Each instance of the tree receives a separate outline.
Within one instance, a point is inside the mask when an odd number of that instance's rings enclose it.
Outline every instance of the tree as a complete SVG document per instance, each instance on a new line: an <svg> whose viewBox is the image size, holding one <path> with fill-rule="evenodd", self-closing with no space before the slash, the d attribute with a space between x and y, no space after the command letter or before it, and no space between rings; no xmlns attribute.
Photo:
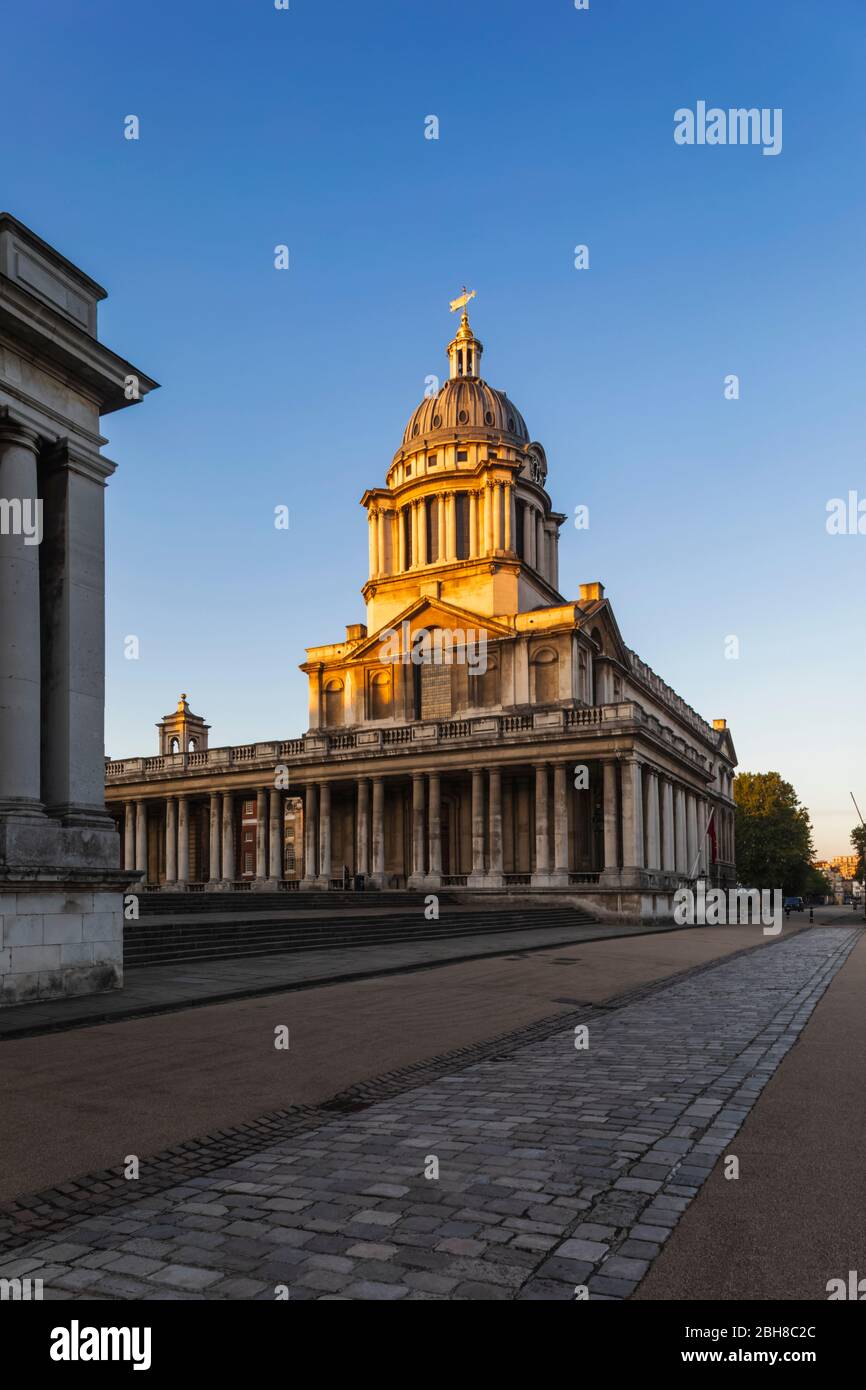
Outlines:
<svg viewBox="0 0 866 1390"><path fill-rule="evenodd" d="M738 774L734 782L734 796L736 804L736 855L739 880L744 886L771 890L781 888L785 895L806 894L810 889L814 892L812 828L807 809L801 805L793 787L776 772Z"/></svg>
<svg viewBox="0 0 866 1390"><path fill-rule="evenodd" d="M852 845L858 855L858 861L854 877L861 881L866 877L866 827L861 824L852 830L850 838Z"/></svg>

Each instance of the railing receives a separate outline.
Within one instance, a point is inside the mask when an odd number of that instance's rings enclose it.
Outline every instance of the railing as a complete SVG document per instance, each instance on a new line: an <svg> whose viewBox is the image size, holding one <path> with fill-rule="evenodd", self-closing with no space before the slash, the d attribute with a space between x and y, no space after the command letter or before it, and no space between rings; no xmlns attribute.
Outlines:
<svg viewBox="0 0 866 1390"><path fill-rule="evenodd" d="M407 743L412 741L414 737L414 730L412 725L393 728L387 728L383 730L383 741L386 743Z"/></svg>
<svg viewBox="0 0 866 1390"><path fill-rule="evenodd" d="M449 874L442 876L441 882L443 887L464 887L467 885L468 875L464 874Z"/></svg>
<svg viewBox="0 0 866 1390"><path fill-rule="evenodd" d="M604 723L604 712L602 707L586 707L588 708L565 709L565 727L588 726Z"/></svg>
<svg viewBox="0 0 866 1390"><path fill-rule="evenodd" d="M326 759L330 753L358 751L359 755L383 746L408 745L435 747L436 743L475 739L481 742L534 733L545 740L565 731L608 726L613 731L619 723L639 721L699 767L705 766L706 759L653 715L631 700L607 705L566 708L559 706L537 710L533 713L474 715L467 718L436 722L419 721L407 725L372 727L344 732L317 730L297 739L226 747L192 752L105 762L106 780L141 778L190 770L221 772L238 765L260 764L267 769L288 758Z"/></svg>
<svg viewBox="0 0 866 1390"><path fill-rule="evenodd" d="M569 885L594 884L599 884L601 876L599 872L570 872L568 876Z"/></svg>
<svg viewBox="0 0 866 1390"><path fill-rule="evenodd" d="M463 738L469 736L472 731L472 722L468 720L461 721L452 721L438 724L438 729L439 737L447 739L452 738Z"/></svg>
<svg viewBox="0 0 866 1390"><path fill-rule="evenodd" d="M507 873L503 875L505 886L527 886L531 885L531 874L527 873Z"/></svg>
<svg viewBox="0 0 866 1390"><path fill-rule="evenodd" d="M277 886L278 890L285 891L292 891L299 890L300 886L300 880L296 878L292 879L283 879L278 881Z"/></svg>
<svg viewBox="0 0 866 1390"><path fill-rule="evenodd" d="M533 728L533 719L532 715L516 715L514 716L502 716L500 722L500 730L502 734L530 730Z"/></svg>

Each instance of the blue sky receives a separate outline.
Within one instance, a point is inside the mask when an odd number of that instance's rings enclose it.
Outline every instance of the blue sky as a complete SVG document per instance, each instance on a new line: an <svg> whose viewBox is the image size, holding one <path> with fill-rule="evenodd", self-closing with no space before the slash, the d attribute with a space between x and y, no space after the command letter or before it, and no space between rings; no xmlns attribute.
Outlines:
<svg viewBox="0 0 866 1390"><path fill-rule="evenodd" d="M107 453L120 464L108 494L107 748L112 757L155 751L155 723L185 690L218 744L295 735L306 727L304 647L342 637L345 623L362 620L367 544L361 492L380 483L429 373L444 375L450 299L465 281L478 290L472 323L485 345L485 376L510 393L547 451L555 507L590 506L590 530L562 533L561 588L575 598L580 581L602 579L627 642L707 718L727 716L743 770L777 770L792 781L813 815L819 854L845 852L853 817L848 788L866 800L864 605L865 536L828 536L825 503L854 489L864 499L863 79L866 20L861 0L726 0L596 0L579 13L571 1L293 1L285 13L266 0L117 4L115 0L44 0L3 17L7 64L0 96L5 142L0 203L106 286L100 336L163 384L143 405L106 418ZM708 105L783 108L783 153L771 159L753 147L679 147L673 141L675 109ZM290 246L290 271L273 269L275 244ZM573 269L575 244L590 246L590 270ZM726 374L740 376L740 400L723 399ZM274 530L275 505L290 507L290 530ZM140 637L140 660L124 660L125 635ZM126 115L140 117L140 140L122 138ZM440 118L439 141L423 139L428 114ZM739 637L740 659L725 659L725 638Z"/></svg>

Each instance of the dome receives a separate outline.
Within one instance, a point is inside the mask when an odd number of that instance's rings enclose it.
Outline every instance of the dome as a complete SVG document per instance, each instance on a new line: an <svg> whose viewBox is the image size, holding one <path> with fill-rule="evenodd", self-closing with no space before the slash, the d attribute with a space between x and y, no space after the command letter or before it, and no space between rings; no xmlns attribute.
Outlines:
<svg viewBox="0 0 866 1390"><path fill-rule="evenodd" d="M524 419L519 411L504 393L490 386L479 377L463 377L449 378L435 396L425 398L411 415L403 437L403 448L411 448L420 444L421 440L440 431L452 434L457 431L481 430L510 436L519 446L528 443L529 435Z"/></svg>

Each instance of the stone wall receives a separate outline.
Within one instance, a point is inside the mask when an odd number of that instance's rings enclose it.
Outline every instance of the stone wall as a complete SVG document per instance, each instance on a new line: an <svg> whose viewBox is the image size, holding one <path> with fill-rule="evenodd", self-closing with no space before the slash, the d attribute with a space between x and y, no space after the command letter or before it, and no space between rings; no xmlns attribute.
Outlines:
<svg viewBox="0 0 866 1390"><path fill-rule="evenodd" d="M115 891L43 891L0 892L0 1004L5 1005L119 989L123 981L123 894Z"/></svg>

